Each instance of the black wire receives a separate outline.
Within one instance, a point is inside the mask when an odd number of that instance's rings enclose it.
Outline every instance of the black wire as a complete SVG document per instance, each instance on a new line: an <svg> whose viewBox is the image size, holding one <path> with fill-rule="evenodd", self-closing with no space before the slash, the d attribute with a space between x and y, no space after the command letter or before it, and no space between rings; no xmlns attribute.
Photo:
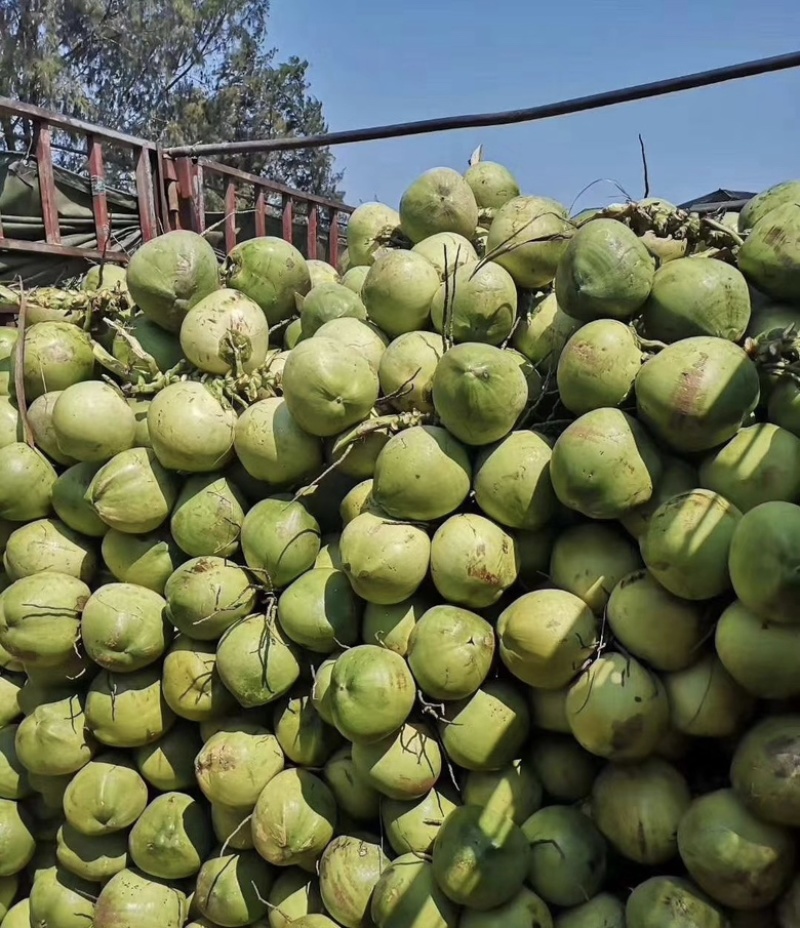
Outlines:
<svg viewBox="0 0 800 928"><path fill-rule="evenodd" d="M800 51L648 83L524 109L493 113L438 118L363 129L341 131L312 136L175 146L164 150L172 156L198 156L306 149L402 137L460 129L507 125L536 121L669 94L763 74L800 67Z"/></svg>

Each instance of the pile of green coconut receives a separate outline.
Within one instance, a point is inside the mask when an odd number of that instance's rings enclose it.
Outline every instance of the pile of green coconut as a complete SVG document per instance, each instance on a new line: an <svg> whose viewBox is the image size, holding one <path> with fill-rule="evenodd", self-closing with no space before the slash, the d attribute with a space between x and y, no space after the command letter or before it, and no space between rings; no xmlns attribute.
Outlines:
<svg viewBox="0 0 800 928"><path fill-rule="evenodd" d="M174 230L141 246L123 270L97 266L75 290L1 291L20 323L0 332L0 923L5 928L797 928L800 922L800 392L800 181L779 184L754 197L738 214L692 214L656 198L573 214L552 198L524 195L506 167L476 158L465 173L437 167L412 182L396 209L372 202L354 210L339 266L307 259L289 242L267 236L239 243L221 264L202 235Z"/></svg>

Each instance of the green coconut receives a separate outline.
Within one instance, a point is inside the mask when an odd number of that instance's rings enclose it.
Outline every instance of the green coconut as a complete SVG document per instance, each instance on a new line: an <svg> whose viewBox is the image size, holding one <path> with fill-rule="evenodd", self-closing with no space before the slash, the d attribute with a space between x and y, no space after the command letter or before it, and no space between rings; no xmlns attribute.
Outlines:
<svg viewBox="0 0 800 928"><path fill-rule="evenodd" d="M101 465L94 463L77 463L62 472L52 487L52 506L60 520L76 532L95 538L102 538L108 530L108 526L97 514L85 496L91 482Z"/></svg>
<svg viewBox="0 0 800 928"><path fill-rule="evenodd" d="M406 656L410 668L421 690L433 700L463 699L475 692L484 681L492 665L495 647L494 631L487 621L474 613L456 606L443 604L431 608L420 617L409 636Z"/></svg>
<svg viewBox="0 0 800 928"><path fill-rule="evenodd" d="M643 560L655 579L670 592L684 599L695 600L711 599L730 590L731 580L728 567L728 559L733 536L742 517L740 511L724 497L710 490L694 490L674 497L666 502L654 513L640 542Z"/></svg>
<svg viewBox="0 0 800 928"><path fill-rule="evenodd" d="M113 877L103 888L97 899L94 914L94 928L116 928L123 925L127 928L149 928L157 923L160 928L181 928L186 922L188 903L183 891L165 881L157 880L131 869L126 869Z"/></svg>
<svg viewBox="0 0 800 928"><path fill-rule="evenodd" d="M220 473L195 475L185 482L170 517L170 530L176 542L186 554L194 557L205 556L229 557L237 551L239 535L244 518L246 503L244 496L231 480Z"/></svg>
<svg viewBox="0 0 800 928"><path fill-rule="evenodd" d="M21 799L28 795L32 792L27 773L17 754L15 743L17 725L11 724L0 728L0 798L15 800ZM0 905L0 912L2 912L2 905Z"/></svg>
<svg viewBox="0 0 800 928"><path fill-rule="evenodd" d="M7 396L13 391L13 379L11 373L11 354L15 343L18 337L18 330L7 326L0 327L0 395Z"/></svg>
<svg viewBox="0 0 800 928"><path fill-rule="evenodd" d="M599 218L586 223L574 235L565 248L555 276L555 287L560 305L572 317L586 321L608 318L627 320L636 315L649 296L654 278L655 264L642 240L624 224L612 219Z"/></svg>
<svg viewBox="0 0 800 928"><path fill-rule="evenodd" d="M438 167L426 171L408 187L401 198L399 210L401 230L412 242L417 243L434 234L452 231L469 239L473 236L478 222L478 207L474 193L461 174L451 168Z"/></svg>
<svg viewBox="0 0 800 928"><path fill-rule="evenodd" d="M556 511L557 503L550 477L551 443L535 431L520 430L513 432L500 442L481 450L475 461L473 484L476 502L487 516L506 527L530 530L537 530L550 521Z"/></svg>
<svg viewBox="0 0 800 928"><path fill-rule="evenodd" d="M800 385L791 377L781 377L771 392L768 399L767 414L770 421L792 433L800 438Z"/></svg>
<svg viewBox="0 0 800 928"><path fill-rule="evenodd" d="M800 695L800 682L797 677L796 668L800 655L800 626L766 622L737 600L726 608L718 620L715 633L715 649L722 664L735 681L753 696L763 699L786 699Z"/></svg>
<svg viewBox="0 0 800 928"><path fill-rule="evenodd" d="M301 428L310 434L325 437L335 435L365 418L378 396L378 378L368 361L354 350L345 347L332 339L318 336L302 343L292 350L283 370L282 384L285 401L290 412Z"/></svg>
<svg viewBox="0 0 800 928"><path fill-rule="evenodd" d="M0 798L0 840L3 852L0 862L0 878L9 877L21 871L32 859L36 849L36 840L32 832L33 823L28 813L16 801Z"/></svg>
<svg viewBox="0 0 800 928"><path fill-rule="evenodd" d="M210 924L231 926L256 925L256 920L268 912L267 896L274 880L274 872L263 859L251 851L227 854L223 848L204 862L198 874L192 904L209 919Z"/></svg>
<svg viewBox="0 0 800 928"><path fill-rule="evenodd" d="M361 295L370 320L392 338L413 331L426 328L429 320L432 302L440 286L440 282L436 267L422 255L413 251L397 250L387 250L376 257L362 288Z"/></svg>
<svg viewBox="0 0 800 928"><path fill-rule="evenodd" d="M643 324L647 337L669 343L695 336L713 336L736 342L744 335L750 321L751 303L747 282L741 272L731 265L715 258L692 257L673 260L661 266L655 274L652 290L643 311Z"/></svg>
<svg viewBox="0 0 800 928"><path fill-rule="evenodd" d="M134 418L136 424L134 442L134 447L151 447L151 443L149 435L149 429L147 421L147 414L151 403L151 399L136 397L131 397L127 401L134 413Z"/></svg>
<svg viewBox="0 0 800 928"><path fill-rule="evenodd" d="M548 903L563 906L576 905L595 894L602 886L606 873L606 845L602 835L590 818L574 807L554 805L543 808L536 812L521 825L522 832L529 846L527 881L534 891Z"/></svg>
<svg viewBox="0 0 800 928"><path fill-rule="evenodd" d="M136 821L147 805L147 786L128 758L120 753L104 753L91 760L72 777L64 792L63 807L67 822L79 833L89 836L101 836L126 829Z"/></svg>
<svg viewBox="0 0 800 928"><path fill-rule="evenodd" d="M555 372L559 358L568 340L582 325L581 321L566 314L558 304L555 293L551 292L543 296L534 297L525 306L513 334L511 345L520 353L544 372Z"/></svg>
<svg viewBox="0 0 800 928"><path fill-rule="evenodd" d="M82 695L60 696L55 700L37 705L19 724L15 740L17 756L29 773L51 776L58 776L75 773L90 761L95 752L95 742L87 726L87 719L84 713L85 701Z"/></svg>
<svg viewBox="0 0 800 928"><path fill-rule="evenodd" d="M134 750L133 755L138 771L151 786L162 792L194 788L197 784L194 767L194 759L201 747L198 729L180 721L157 740Z"/></svg>
<svg viewBox="0 0 800 928"><path fill-rule="evenodd" d="M10 581L46 571L54 571L76 577L86 582L91 582L97 570L97 560L94 548L90 541L57 519L41 519L20 526L9 536L3 557L3 564Z"/></svg>
<svg viewBox="0 0 800 928"><path fill-rule="evenodd" d="M800 298L800 249L798 231L800 227L800 203L794 194L792 198L774 207L755 221L737 255L738 266L747 279L760 291L775 299L795 304Z"/></svg>
<svg viewBox="0 0 800 928"><path fill-rule="evenodd" d="M614 896L608 893L599 893L588 901L564 911L557 916L554 923L556 928L626 928L625 917L625 905Z"/></svg>
<svg viewBox="0 0 800 928"><path fill-rule="evenodd" d="M123 583L110 583L98 587L86 601L81 618L81 637L88 656L101 667L110 671L127 672L138 670L156 661L165 651L171 640L173 632L165 614L166 601L158 593L141 586Z"/></svg>
<svg viewBox="0 0 800 928"><path fill-rule="evenodd" d="M472 190L480 210L499 208L512 199L520 195L520 190L518 182L510 170L503 165L495 162L479 160L472 163L464 175L464 179Z"/></svg>
<svg viewBox="0 0 800 928"><path fill-rule="evenodd" d="M12 394L16 367L23 351L22 377L24 392L27 402L32 403L35 399L49 391L61 391L74 384L90 380L94 372L95 362L91 337L79 327L67 322L47 321L26 327L24 338L15 340L10 356L11 370L9 390Z"/></svg>
<svg viewBox="0 0 800 928"><path fill-rule="evenodd" d="M794 502L800 499L800 438L772 423L759 423L741 429L727 444L714 451L701 463L699 474L702 485L724 496L740 510L745 512L764 502L779 500Z"/></svg>
<svg viewBox="0 0 800 928"><path fill-rule="evenodd" d="M325 907L337 923L347 928L358 928L366 923L374 890L382 873L390 863L379 844L365 837L344 834L335 838L325 849L319 863L320 890ZM297 924L302 925L303 918ZM319 928L328 928L320 924Z"/></svg>
<svg viewBox="0 0 800 928"><path fill-rule="evenodd" d="M682 458L663 456L662 461L662 468L660 477L649 500L626 512L619 520L623 526L635 539L640 540L654 514L661 505L675 496L694 490L701 484L696 468Z"/></svg>
<svg viewBox="0 0 800 928"><path fill-rule="evenodd" d="M461 441L471 445L486 445L500 440L510 432L527 402L528 389L525 377L515 360L496 346L465 342L447 351L438 364L433 378L432 393L434 406L444 426Z"/></svg>
<svg viewBox="0 0 800 928"><path fill-rule="evenodd" d="M336 731L330 726L326 724L315 708L307 692L284 698L276 707L273 716L273 727L279 743L289 760L296 764L313 768L321 768L341 743L341 739Z"/></svg>
<svg viewBox="0 0 800 928"><path fill-rule="evenodd" d="M253 810L252 831L255 848L267 862L280 866L298 866L312 870L320 856L333 837L337 812L333 794L321 778L304 769L289 767L271 780L269 789L262 790Z"/></svg>
<svg viewBox="0 0 800 928"><path fill-rule="evenodd" d="M321 337L331 338L363 355L377 373L379 369L381 358L389 342L388 338L377 326L357 318L343 317L330 320L321 325L315 334Z"/></svg>
<svg viewBox="0 0 800 928"><path fill-rule="evenodd" d="M52 925L61 928L80 928L88 923L93 925L94 900L97 889L96 885L75 875L62 867L51 867L39 874L31 886L30 899L30 913L31 925Z"/></svg>
<svg viewBox="0 0 800 928"><path fill-rule="evenodd" d="M586 751L570 736L560 733L539 733L528 756L528 766L536 775L545 793L557 800L572 802L585 798L589 793L597 774L600 762L598 758Z"/></svg>
<svg viewBox="0 0 800 928"><path fill-rule="evenodd" d="M480 263L477 259L459 266L452 274L447 276L434 295L431 305L431 320L436 330L455 342L478 342L493 345L502 345L512 333L517 313L517 290L513 278L503 267L493 262Z"/></svg>
<svg viewBox="0 0 800 928"><path fill-rule="evenodd" d="M637 375L645 358L635 333L628 325L613 319L599 319L590 322L578 329L565 344L557 362L557 383L560 400L569 411L578 415L603 407L619 407L626 403L632 392Z"/></svg>
<svg viewBox="0 0 800 928"><path fill-rule="evenodd" d="M424 257L436 268L441 280L465 264L478 261L478 255L472 242L467 238L454 232L440 232L427 237L413 246L412 251Z"/></svg>
<svg viewBox="0 0 800 928"><path fill-rule="evenodd" d="M250 850L254 847L252 839L251 823L252 815L250 809L237 809L219 805L211 804L211 820L215 837L227 848L235 850Z"/></svg>
<svg viewBox="0 0 800 928"><path fill-rule="evenodd" d="M425 413L433 412L432 387L434 374L444 351L441 337L434 333L423 331L414 331L399 335L390 342L381 358L379 369L380 386L384 396L391 397L391 405L400 412L415 410Z"/></svg>
<svg viewBox="0 0 800 928"><path fill-rule="evenodd" d="M130 748L150 743L161 737L175 723L175 716L167 704L162 692L160 667L150 665L138 670L122 673L101 672L92 682L86 698L86 718L88 727L97 740L109 746Z"/></svg>
<svg viewBox="0 0 800 928"><path fill-rule="evenodd" d="M107 526L128 534L144 534L154 531L166 521L176 501L178 494L178 482L176 476L166 469L153 450L146 448L132 448L116 455L96 472L89 485L84 498ZM112 565L107 561L110 569L114 572Z"/></svg>
<svg viewBox="0 0 800 928"><path fill-rule="evenodd" d="M127 532L111 529L104 535L101 547L103 560L113 577L120 581L140 585L159 593L163 593L166 582L169 577L185 557L167 532L159 531L133 535Z"/></svg>
<svg viewBox="0 0 800 928"><path fill-rule="evenodd" d="M111 351L112 355L132 373L143 373L151 377L156 372L165 373L177 365L184 358L180 342L176 334L165 330L145 315L139 314L121 324L115 324Z"/></svg>
<svg viewBox="0 0 800 928"><path fill-rule="evenodd" d="M171 576L165 585L165 595L169 617L180 632L201 640L216 640L229 627L252 612L256 602L256 594L251 577L243 568L220 557L202 557L192 559L181 565Z"/></svg>
<svg viewBox="0 0 800 928"><path fill-rule="evenodd" d="M19 887L19 878L16 873L5 877L0 877L0 919L5 919L11 907Z"/></svg>
<svg viewBox="0 0 800 928"><path fill-rule="evenodd" d="M0 399L0 447L4 447L24 440L24 433L19 411L13 401L9 397L3 396ZM43 451L47 450L37 441L37 446ZM41 397L33 402L40 402ZM34 440L36 436L34 431Z"/></svg>
<svg viewBox="0 0 800 928"><path fill-rule="evenodd" d="M507 589L513 585L519 573L519 559L515 538L495 523L479 515L461 513L446 520L436 531L431 542L430 571L434 585L443 598L452 603L470 608L482 608L496 603Z"/></svg>
<svg viewBox="0 0 800 928"><path fill-rule="evenodd" d="M234 696L223 684L217 669L217 656L214 642L200 641L180 635L174 641L163 662L163 696L166 703L176 715L193 722L200 722L222 718L232 712L236 704Z"/></svg>
<svg viewBox="0 0 800 928"><path fill-rule="evenodd" d="M27 408L27 422L33 437L35 446L57 464L69 466L76 463L76 459L60 450L53 422L53 415L56 403L64 391L51 391L36 398ZM1 430L7 433L11 441L22 440L21 428L18 412L10 401L0 401L0 407L4 420L8 415L8 425ZM11 442L3 439L3 444Z"/></svg>
<svg viewBox="0 0 800 928"><path fill-rule="evenodd" d="M361 645L350 649L338 657L332 669L329 696L332 721L343 735L352 742L374 742L386 737L400 728L412 710L417 695L413 677L404 660L397 654L375 645Z"/></svg>
<svg viewBox="0 0 800 928"><path fill-rule="evenodd" d="M277 737L265 728L255 725L243 725L236 731L220 731L207 739L194 760L197 784L209 802L232 808L252 809L262 790L284 768L284 755Z"/></svg>
<svg viewBox="0 0 800 928"><path fill-rule="evenodd" d="M23 683L25 678L12 673L4 668L0 674L0 724L4 727L10 724L22 714L22 708L20 704L20 697ZM0 652L0 661L4 661L8 664L18 663L21 671L24 665L11 658L3 648Z"/></svg>
<svg viewBox="0 0 800 928"><path fill-rule="evenodd" d="M380 804L380 815L384 831L389 844L397 854L414 853L418 855L430 854L436 837L446 818L460 804L455 801L456 796L449 788L432 789L420 799L400 801L383 798Z"/></svg>
<svg viewBox="0 0 800 928"><path fill-rule="evenodd" d="M640 761L653 753L666 733L670 718L670 706L665 689L658 677L636 660L619 653L607 651L600 655L569 689L566 701L566 712L571 732L585 749L596 755L617 762Z"/></svg>
<svg viewBox="0 0 800 928"><path fill-rule="evenodd" d="M591 793L591 815L596 826L613 847L626 859L648 866L664 865L676 855L678 826L691 803L691 794L685 778L676 768L664 760L654 757L637 764L608 764L595 779Z"/></svg>
<svg viewBox="0 0 800 928"><path fill-rule="evenodd" d="M774 209L787 203L797 202L800 197L800 181L793 180L776 184L754 195L743 207L739 213L738 220L738 229L742 232L747 232L762 218Z"/></svg>
<svg viewBox="0 0 800 928"><path fill-rule="evenodd" d="M554 280L559 263L575 230L567 217L567 210L563 205L550 198L518 196L508 201L497 210L490 227L486 247L487 256L508 270L519 287L530 289L541 289Z"/></svg>
<svg viewBox="0 0 800 928"><path fill-rule="evenodd" d="M25 522L47 516L50 512L53 488L57 478L56 471L47 459L41 453L22 442L15 442L4 447L0 447L0 471L3 475L3 480L0 484L0 518L13 522Z"/></svg>
<svg viewBox="0 0 800 928"><path fill-rule="evenodd" d="M361 298L363 285L369 270L368 265L360 265L362 266L353 267L346 271L341 280L342 285L350 289Z"/></svg>
<svg viewBox="0 0 800 928"><path fill-rule="evenodd" d="M371 740L367 743L358 740L352 747L352 759L354 767L372 788L388 798L401 801L421 798L431 790L439 778L442 768L441 754L438 742L426 725L418 723L403 724L399 730L377 741Z"/></svg>
<svg viewBox="0 0 800 928"><path fill-rule="evenodd" d="M212 838L206 811L198 801L188 794L179 792L168 792L155 797L144 810L130 832L129 849L132 861L142 871L157 878L168 880L178 880L196 874L211 850Z"/></svg>
<svg viewBox="0 0 800 928"><path fill-rule="evenodd" d="M758 404L760 388L757 369L743 349L727 339L704 336L683 339L663 349L643 365L637 377L635 386L638 416L655 436L677 452L686 453L707 451L732 438Z"/></svg>
<svg viewBox="0 0 800 928"><path fill-rule="evenodd" d="M457 765L467 770L488 771L501 769L516 758L530 731L530 712L524 697L518 689L503 680L489 680L469 698L446 703L439 724L439 736L449 758Z"/></svg>
<svg viewBox="0 0 800 928"><path fill-rule="evenodd" d="M652 440L640 423L626 413L614 408L600 408L584 414L565 429L555 442L550 463L550 475L556 495L565 506L593 519L614 519L623 517L635 507L647 502L651 498L662 472L661 458Z"/></svg>
<svg viewBox="0 0 800 928"><path fill-rule="evenodd" d="M97 883L103 883L128 866L127 835L121 831L100 836L86 836L66 822L58 829L56 854L58 862L65 870L86 881Z"/></svg>
<svg viewBox="0 0 800 928"><path fill-rule="evenodd" d="M341 534L340 547L343 569L357 595L370 602L381 605L390 605L407 599L415 593L427 574L431 555L431 543L426 532L416 525L397 521L369 512L363 512L345 526Z"/></svg>
<svg viewBox="0 0 800 928"><path fill-rule="evenodd" d="M369 202L361 204L350 216L347 227L347 247L350 268L373 265L375 254L377 250L389 244L399 233L400 217L397 211L381 203Z"/></svg>
<svg viewBox="0 0 800 928"><path fill-rule="evenodd" d="M324 779L334 796L338 808L354 821L368 823L375 821L379 817L383 804L382 796L370 783L366 776L360 772L353 760L351 746L347 745L330 756L324 767Z"/></svg>
<svg viewBox="0 0 800 928"><path fill-rule="evenodd" d="M221 680L240 705L249 708L272 702L290 690L300 675L300 656L292 641L286 637L276 619L272 616L257 613L242 620L227 630L218 643L216 667Z"/></svg>
<svg viewBox="0 0 800 928"><path fill-rule="evenodd" d="M160 463L168 469L193 473L215 471L223 468L232 457L236 414L232 409L226 407L201 383L186 381L171 384L159 392L152 401L148 411L148 428L152 447Z"/></svg>
<svg viewBox="0 0 800 928"><path fill-rule="evenodd" d="M757 909L773 903L787 887L792 877L795 858L795 843L790 829L761 821L745 806L732 789L722 789L696 798L681 820L677 833L677 842L681 858L694 881L717 902L735 909Z"/></svg>
<svg viewBox="0 0 800 928"><path fill-rule="evenodd" d="M767 716L751 727L738 742L731 764L730 775L731 784L741 800L762 821L785 827L798 827L800 823L800 791L797 779L786 775L786 770L792 770L800 757L800 716L786 713Z"/></svg>
<svg viewBox="0 0 800 928"><path fill-rule="evenodd" d="M654 876L636 886L626 902L625 921L627 928L727 928L729 923L725 914L687 879L670 876Z"/></svg>
<svg viewBox="0 0 800 928"><path fill-rule="evenodd" d="M283 633L293 642L316 653L329 654L338 648L354 645L358 640L363 606L351 587L345 573L335 569L315 568L300 575L280 596L278 602L278 620Z"/></svg>
<svg viewBox="0 0 800 928"><path fill-rule="evenodd" d="M260 306L270 326L274 326L293 315L295 311L295 293L306 294L312 286L309 269L303 256L292 244L278 237L264 236L247 240L236 245L228 255L223 270L223 279L227 287L240 291Z"/></svg>
<svg viewBox="0 0 800 928"><path fill-rule="evenodd" d="M459 508L469 492L472 473L471 463L466 449L443 428L435 426L417 426L405 430L389 439L376 460L372 495L376 504L391 517L416 521L432 521L447 515Z"/></svg>
<svg viewBox="0 0 800 928"><path fill-rule="evenodd" d="M180 346L187 360L201 371L215 375L249 373L263 365L266 359L269 341L269 325L265 314L257 303L239 290L224 288L207 295L189 310L180 326Z"/></svg>
<svg viewBox="0 0 800 928"><path fill-rule="evenodd" d="M629 652L655 669L661 671L683 670L696 660L701 646L707 635L706 607L704 603L676 596L659 583L649 569L636 570L624 577L613 587L605 612L605 618L616 640Z"/></svg>
<svg viewBox="0 0 800 928"><path fill-rule="evenodd" d="M519 597L502 612L497 623L500 656L503 663L512 674L530 686L546 689L559 689L571 682L595 650L598 633L596 619L584 601L572 593L556 589L546 589L527 593Z"/></svg>
<svg viewBox="0 0 800 928"><path fill-rule="evenodd" d="M301 323L302 338L306 339L312 336L328 321L345 317L366 321L367 311L359 295L340 283L326 282L314 285L305 296L298 296L297 301Z"/></svg>
<svg viewBox="0 0 800 928"><path fill-rule="evenodd" d="M339 507L341 522L343 527L363 512L374 512L379 515L383 512L375 503L373 499L373 479L369 478L358 483L349 491L344 496Z"/></svg>
<svg viewBox="0 0 800 928"><path fill-rule="evenodd" d="M259 401L245 409L236 422L234 444L237 457L248 473L254 478L276 486L291 485L316 473L321 469L323 461L322 446L320 440L304 431L293 416L284 400L278 397L270 397Z"/></svg>
<svg viewBox="0 0 800 928"><path fill-rule="evenodd" d="M384 870L374 889L370 906L371 919L377 928L450 928L454 928L458 922L458 908L442 891L437 884L431 863L420 859L413 854L405 854L395 859Z"/></svg>
<svg viewBox="0 0 800 928"><path fill-rule="evenodd" d="M579 597L598 615L604 615L612 590L621 579L642 565L638 549L623 533L608 524L586 523L569 527L559 534L553 546L548 576L556 586Z"/></svg>
<svg viewBox="0 0 800 928"><path fill-rule="evenodd" d="M316 520L301 503L278 497L271 497L261 501L251 508L245 517L241 532L241 545L245 560L260 582L275 590L285 587L313 565L320 548L320 529Z"/></svg>
<svg viewBox="0 0 800 928"><path fill-rule="evenodd" d="M511 818L516 824L520 825L541 807L543 790L542 784L530 764L517 760L496 771L471 771L464 781L462 793L464 804L481 807Z"/></svg>
<svg viewBox="0 0 800 928"><path fill-rule="evenodd" d="M75 576L51 570L20 578L2 593L2 621L0 625L0 641L6 651L32 669L55 667L67 660L74 652L79 635L81 614L91 592L87 584Z"/></svg>
<svg viewBox="0 0 800 928"><path fill-rule="evenodd" d="M361 634L361 639L368 644L378 644L403 656L407 654L411 633L421 617L431 606L430 600L423 596L416 595L396 604L382 605L367 603L364 611Z"/></svg>
<svg viewBox="0 0 800 928"><path fill-rule="evenodd" d="M219 287L218 265L212 246L199 234L184 230L168 232L152 239L137 249L128 264L126 283L134 302L148 318L168 331L177 332L186 313L204 297Z"/></svg>
<svg viewBox="0 0 800 928"><path fill-rule="evenodd" d="M507 903L519 892L527 875L529 857L526 839L520 828L507 817L487 809L469 805L457 808L448 816L438 833L433 846L432 865L436 883L450 900L469 909L484 911Z"/></svg>
<svg viewBox="0 0 800 928"><path fill-rule="evenodd" d="M670 724L674 730L695 737L724 738L738 733L752 711L754 700L730 675L714 653L705 656L685 669L662 675L662 681L668 697L670 706Z"/></svg>

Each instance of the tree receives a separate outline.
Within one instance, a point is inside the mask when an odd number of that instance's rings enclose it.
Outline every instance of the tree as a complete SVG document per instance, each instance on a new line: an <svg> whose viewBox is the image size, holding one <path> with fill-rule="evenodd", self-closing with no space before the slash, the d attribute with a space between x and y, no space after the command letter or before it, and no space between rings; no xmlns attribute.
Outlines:
<svg viewBox="0 0 800 928"><path fill-rule="evenodd" d="M276 50L266 44L270 0L7 0L0 0L0 94L170 145L313 134L327 131L322 104L308 93L307 62L295 57L279 62ZM237 167L310 192L341 199L340 179L328 148L304 151L240 155L225 160ZM26 124L2 118L0 128L5 147L14 151L29 150L31 129ZM75 167L75 152L62 154L64 166Z"/></svg>

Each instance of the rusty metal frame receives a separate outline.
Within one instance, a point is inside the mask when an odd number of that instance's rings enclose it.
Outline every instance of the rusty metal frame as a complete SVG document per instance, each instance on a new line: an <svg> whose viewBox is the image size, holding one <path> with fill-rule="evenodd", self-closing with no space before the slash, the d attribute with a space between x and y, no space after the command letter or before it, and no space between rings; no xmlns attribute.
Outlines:
<svg viewBox="0 0 800 928"><path fill-rule="evenodd" d="M205 187L209 177L223 177L225 212L223 228L226 251L237 243L236 216L239 212L239 197L249 189L253 193L256 235L266 235L268 212L275 208L270 199L280 199L283 237L290 241L294 239L296 217L302 212L306 216L308 258L317 258L321 217L328 222L328 260L336 265L340 254L342 220L354 211L347 204L303 192L215 161L185 157L172 157L154 142L49 111L0 96L0 114L29 121L33 130L34 150L28 154L36 159L45 240L37 242L9 238L3 232L3 218L0 214L0 251L7 251L84 259L88 262L108 261L125 264L129 255L115 246L107 197L104 145L112 144L132 153L142 241L148 241L163 232L176 229L189 229L201 233L205 231L206 202ZM68 132L81 137L86 155L98 249L86 249L62 244L53 157L53 132Z"/></svg>

